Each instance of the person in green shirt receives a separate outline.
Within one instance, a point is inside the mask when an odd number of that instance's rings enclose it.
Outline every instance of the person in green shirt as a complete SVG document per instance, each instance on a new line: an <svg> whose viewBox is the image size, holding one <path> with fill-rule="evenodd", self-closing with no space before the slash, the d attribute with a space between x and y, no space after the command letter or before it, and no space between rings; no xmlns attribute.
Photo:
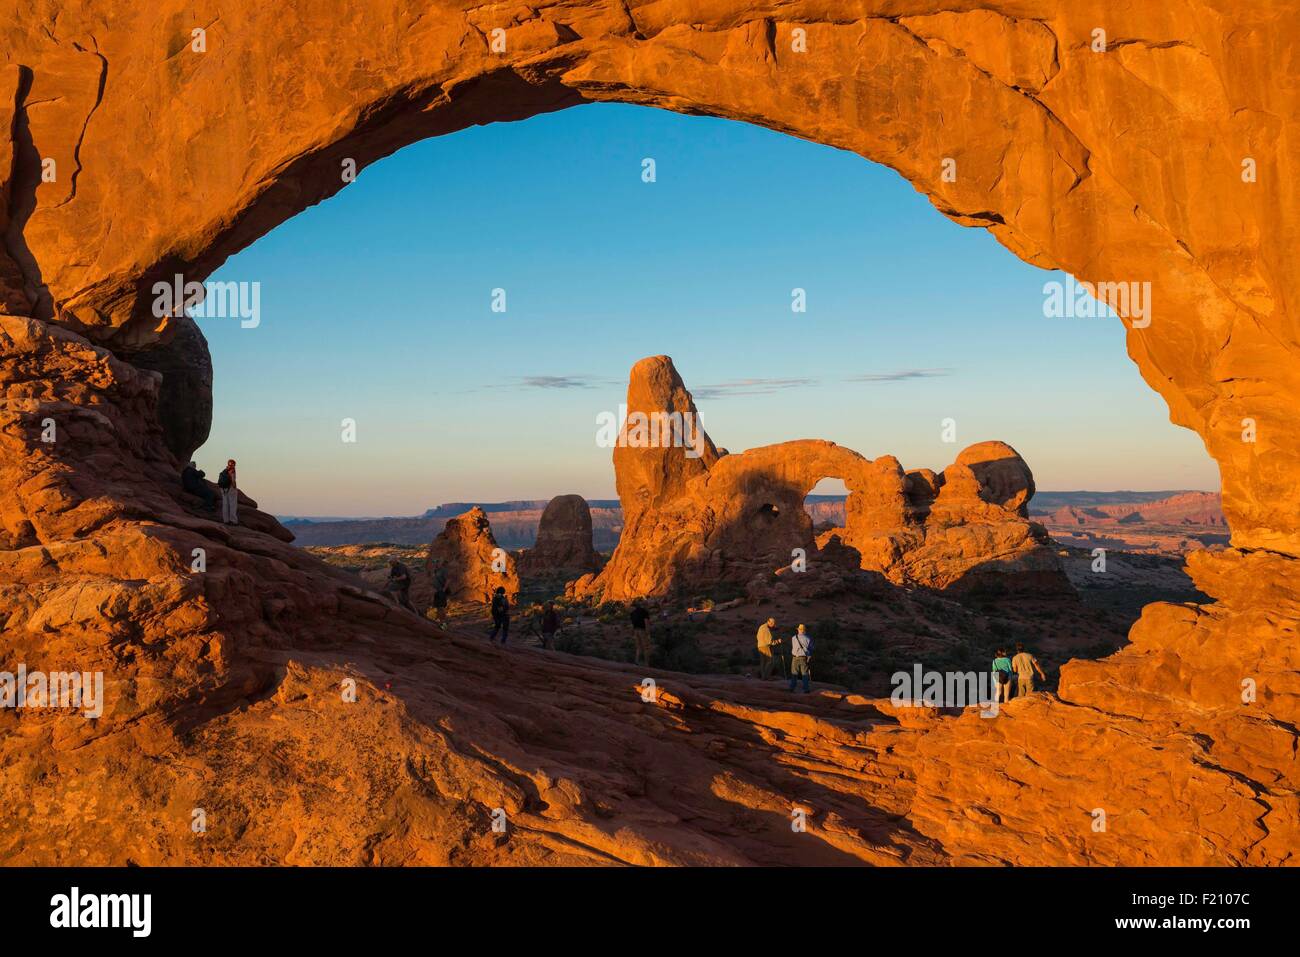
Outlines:
<svg viewBox="0 0 1300 957"><path fill-rule="evenodd" d="M999 703L1008 703L1011 699L1012 681L1012 665L1005 649L999 648L992 664L992 670L995 681L995 700Z"/></svg>

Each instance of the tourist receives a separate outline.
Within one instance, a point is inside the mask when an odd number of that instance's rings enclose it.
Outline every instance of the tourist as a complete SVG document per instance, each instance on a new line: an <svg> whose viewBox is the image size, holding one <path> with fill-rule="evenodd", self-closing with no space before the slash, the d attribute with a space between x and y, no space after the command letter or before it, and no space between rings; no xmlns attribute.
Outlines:
<svg viewBox="0 0 1300 957"><path fill-rule="evenodd" d="M432 567L431 575L432 595L432 604L433 618L440 624L445 624L446 618L446 611L449 599L447 579L445 570L440 562L435 562Z"/></svg>
<svg viewBox="0 0 1300 957"><path fill-rule="evenodd" d="M238 491L235 460L229 459L225 469L219 474L218 485L220 490L222 511L222 523L230 525L238 525Z"/></svg>
<svg viewBox="0 0 1300 957"><path fill-rule="evenodd" d="M1035 656L1026 651L1023 644L1018 642L1016 646L1016 654L1011 661L1012 668L1017 678L1017 685L1016 696L1020 697L1034 693L1034 672L1036 671L1039 678L1046 682L1046 676Z"/></svg>
<svg viewBox="0 0 1300 957"><path fill-rule="evenodd" d="M799 624L796 633L790 638L791 652L791 665L789 683L789 691L794 692L798 678L802 676L803 692L806 694L810 692L810 666L813 643L811 636L807 633L805 624Z"/></svg>
<svg viewBox="0 0 1300 957"><path fill-rule="evenodd" d="M631 609L630 618L634 641L634 663L640 663L644 658L644 665L649 668L652 648L650 632L648 626L650 614L640 601L636 601Z"/></svg>
<svg viewBox="0 0 1300 957"><path fill-rule="evenodd" d="M759 628L757 634L757 648L760 660L760 679L766 680L770 678L773 670L774 660L772 645L781 643L773 638L772 629L776 624L776 619L769 617Z"/></svg>
<svg viewBox="0 0 1300 957"><path fill-rule="evenodd" d="M216 508L217 497L205 479L205 473L197 468L195 461L190 461L181 474L182 487L184 491L197 496L202 499L206 509L213 512Z"/></svg>
<svg viewBox="0 0 1300 957"><path fill-rule="evenodd" d="M494 627L489 636L489 641L495 640L497 633L501 633L501 643L504 647L508 640L510 603L503 586L497 586L491 602L491 614Z"/></svg>
<svg viewBox="0 0 1300 957"><path fill-rule="evenodd" d="M1006 653L1005 649L999 648L992 663L992 670L995 681L995 702L1006 703L1011 700L1011 694L1012 664Z"/></svg>
<svg viewBox="0 0 1300 957"><path fill-rule="evenodd" d="M409 568L397 558L390 559L388 579L383 591L396 599L401 605L418 614L410 599L410 592L412 577Z"/></svg>
<svg viewBox="0 0 1300 957"><path fill-rule="evenodd" d="M553 649L555 637L560 627L560 618L552 602L548 601L544 604L540 617L540 625L541 639L543 648L549 650Z"/></svg>

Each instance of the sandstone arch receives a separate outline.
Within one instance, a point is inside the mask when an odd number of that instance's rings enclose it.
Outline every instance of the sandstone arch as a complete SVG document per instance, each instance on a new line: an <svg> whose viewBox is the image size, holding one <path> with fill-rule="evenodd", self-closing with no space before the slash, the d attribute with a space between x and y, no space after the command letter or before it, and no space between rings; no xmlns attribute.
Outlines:
<svg viewBox="0 0 1300 957"><path fill-rule="evenodd" d="M748 585L756 595L801 559L804 567L825 536L816 536L803 502L821 480L835 476L847 486L844 527L834 530L836 563L871 572L895 584L939 589L978 590L995 583L997 591L1072 593L1043 528L1028 520L1027 505L1035 490L1032 473L1015 449L992 440L968 447L939 475L925 469L906 472L892 455L869 460L857 452L822 439L793 440L732 454L718 449L704 427L692 397L668 355L640 359L631 369L626 400L627 417L612 455L625 521L617 548L599 575L589 575L571 584L570 592L578 597L620 601L676 595L719 584Z"/></svg>
<svg viewBox="0 0 1300 957"><path fill-rule="evenodd" d="M88 1L30 6L0 25L0 233L0 442L0 607L10 648L116 670L120 708L94 728L41 724L48 747L21 758L34 781L47 762L104 776L90 742L122 734L148 754L176 753L175 731L275 692L281 651L382 629L393 642L416 627L290 547L247 530L215 531L171 494L177 454L206 428L202 409L159 408L159 369L207 371L201 348L149 312L151 284L179 272L200 281L232 253L340 186L343 159L365 164L417 138L603 99L741 119L853 151L897 169L956 223L986 227L1017 256L1092 281L1151 281L1156 307L1150 326L1127 331L1128 353L1179 423L1196 430L1219 465L1234 548L1191 562L1199 586L1220 601L1204 608L1152 605L1133 632L1133 647L1105 662L1071 665L1042 728L1087 736L1093 759L1084 765L1054 737L1038 742L1038 766L1059 761L1117 803L1179 781L1159 819L1130 820L1129 843L1059 835L1060 783L1026 765L980 798L1022 833L983 835L965 819L955 746L978 742L987 775L1019 759L1008 730L961 722L908 741L918 788L892 807L927 835L899 837L917 854L1003 860L1286 861L1297 832L1296 741L1300 539L1297 326L1294 69L1300 35L1294 11L1265 0L1141 4L1053 0L880 0L837 15L819 3L691 5L577 0L537 9L368 1L349 19L308 0L202 11L174 0L143 7ZM154 808L103 860L196 858ZM54 811L71 797L9 778L11 804L47 808L50 834L64 827L101 838L81 810ZM187 571L192 548L207 547L214 571L199 581ZM1242 676L1262 689L1251 711L1242 708ZM1223 810L1199 820L1184 791ZM1015 811L1027 791L1047 826ZM126 806L145 799L119 778L112 782ZM485 35L504 28L507 51L491 53ZM807 53L790 50L793 26L807 31ZM207 53L191 53L189 36L206 28ZM59 425L58 443L40 442L41 422ZM62 171L52 183L40 180L45 158Z"/></svg>
<svg viewBox="0 0 1300 957"><path fill-rule="evenodd" d="M372 0L355 21L294 3L273 11L241 6L207 26L207 53L192 53L185 5L113 13L109 29L94 1L61 13L54 31L38 15L5 28L4 98L15 123L5 275L23 275L27 301L104 343L137 347L161 334L147 306L152 282L178 273L201 280L226 257L299 210L342 188L341 160L364 164L414 140L481 122L514 119L591 100L620 100L746 120L857 152L895 168L960 224L985 226L1018 256L1092 281L1151 281L1157 306L1151 327L1129 332L1129 353L1180 423L1200 432L1223 471L1225 506L1237 545L1300 554L1299 515L1284 478L1299 466L1289 416L1300 388L1296 343L1288 229L1289 166L1277 125L1294 120L1294 101L1280 83L1255 82L1254 64L1287 62L1292 22L1266 2L1238 4L1230 18L1211 3L1122 11L1106 3L1010 2L972 10L964 2L879 4L852 18L826 18L816 5L724 5L709 15L691 15L669 3L571 2L536 13L491 7L431 12L394 0ZM56 184L31 183L35 158L54 157L66 174ZM506 30L506 53L491 54L485 35L497 26ZM796 24L807 32L807 53L790 52L789 33ZM1259 442L1241 442L1242 419L1257 421ZM1244 159L1254 160L1258 182L1242 183ZM1092 51L1095 29L1106 30L1107 53ZM956 181L944 181L945 158L956 161ZM243 68L274 58L276 71Z"/></svg>

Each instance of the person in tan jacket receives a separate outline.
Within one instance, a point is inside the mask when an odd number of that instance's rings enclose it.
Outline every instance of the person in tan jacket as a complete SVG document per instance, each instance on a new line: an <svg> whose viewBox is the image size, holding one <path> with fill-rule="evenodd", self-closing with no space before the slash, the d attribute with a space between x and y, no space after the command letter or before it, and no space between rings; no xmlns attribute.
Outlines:
<svg viewBox="0 0 1300 957"><path fill-rule="evenodd" d="M1012 668L1017 680L1016 697L1023 696L1034 692L1034 671L1045 682L1046 676L1035 657L1025 650L1023 643L1016 643L1016 653L1011 662Z"/></svg>
<svg viewBox="0 0 1300 957"><path fill-rule="evenodd" d="M771 677L774 663L773 645L779 645L779 641L773 638L772 629L776 624L775 618L770 618L758 628L756 639L757 643L757 649L760 660L760 678L765 681Z"/></svg>

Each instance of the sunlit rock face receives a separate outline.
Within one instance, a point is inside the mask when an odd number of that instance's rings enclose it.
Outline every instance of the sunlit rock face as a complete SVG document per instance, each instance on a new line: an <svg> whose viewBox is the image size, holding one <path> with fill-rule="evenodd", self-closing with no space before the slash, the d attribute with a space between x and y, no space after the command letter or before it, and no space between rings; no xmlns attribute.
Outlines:
<svg viewBox="0 0 1300 957"><path fill-rule="evenodd" d="M535 543L519 556L520 573L527 575L543 575L559 573L580 574L599 569L600 559L594 548L591 511L585 499L579 495L569 494L554 497L547 505L540 518Z"/></svg>
<svg viewBox="0 0 1300 957"><path fill-rule="evenodd" d="M431 575L437 567L442 569L449 597L462 601L489 602L498 587L504 588L509 600L513 601L519 592L519 580L514 557L496 544L486 512L476 506L462 515L450 519L431 544L427 553L426 569Z"/></svg>
<svg viewBox="0 0 1300 957"><path fill-rule="evenodd" d="M873 460L825 440L798 440L720 456L702 424L695 403L668 356L655 356L633 365L627 392L627 417L613 454L617 486L626 519L618 547L601 573L575 582L570 592L577 597L611 600L698 594L722 582L747 584L760 594L777 574L824 561L818 546L830 534L857 557L838 556L835 562L877 573L892 584L965 592L1073 594L1045 530L1027 519L1027 504L1035 489L1031 470L1013 448L999 441L969 446L943 473L905 472L892 455ZM840 478L848 488L845 527L817 537L803 504L809 493L825 478Z"/></svg>
<svg viewBox="0 0 1300 957"><path fill-rule="evenodd" d="M824 4L582 2L459 10L368 0L343 17L320 3L226 4L213 20L174 0L145 5L39 3L0 24L0 485L0 641L7 661L105 674L105 710L91 721L48 708L2 709L0 858L28 863L109 863L758 862L1283 863L1298 845L1296 752L1300 533L1295 185L1299 26L1285 3L1041 1L984 5L903 1L829 16ZM601 99L752 121L892 166L957 224L984 227L1021 259L1097 284L1126 316L1128 355L1180 424L1198 431L1220 468L1232 548L1193 556L1189 570L1213 605L1150 605L1120 654L1064 667L1059 694L1012 704L999 719L945 718L827 698L796 714L783 699L727 680L664 678L657 705L641 703L634 674L614 666L516 656L508 683L500 653L438 631L288 544L268 515L230 529L195 511L176 489L181 453L206 429L203 356L153 304L156 282L204 279L232 253L347 184L344 174L423 137ZM977 485L906 472L864 511L982 506L1015 512L1017 466L984 478L966 461ZM710 449L680 472L638 477L648 507L706 472L721 482L746 470ZM505 843L493 839L488 810L501 806L520 824ZM675 770L672 792L645 789L645 762ZM806 834L790 835L790 802L813 808ZM189 828L194 807L210 810L203 840ZM189 390L163 381L196 367Z"/></svg>

